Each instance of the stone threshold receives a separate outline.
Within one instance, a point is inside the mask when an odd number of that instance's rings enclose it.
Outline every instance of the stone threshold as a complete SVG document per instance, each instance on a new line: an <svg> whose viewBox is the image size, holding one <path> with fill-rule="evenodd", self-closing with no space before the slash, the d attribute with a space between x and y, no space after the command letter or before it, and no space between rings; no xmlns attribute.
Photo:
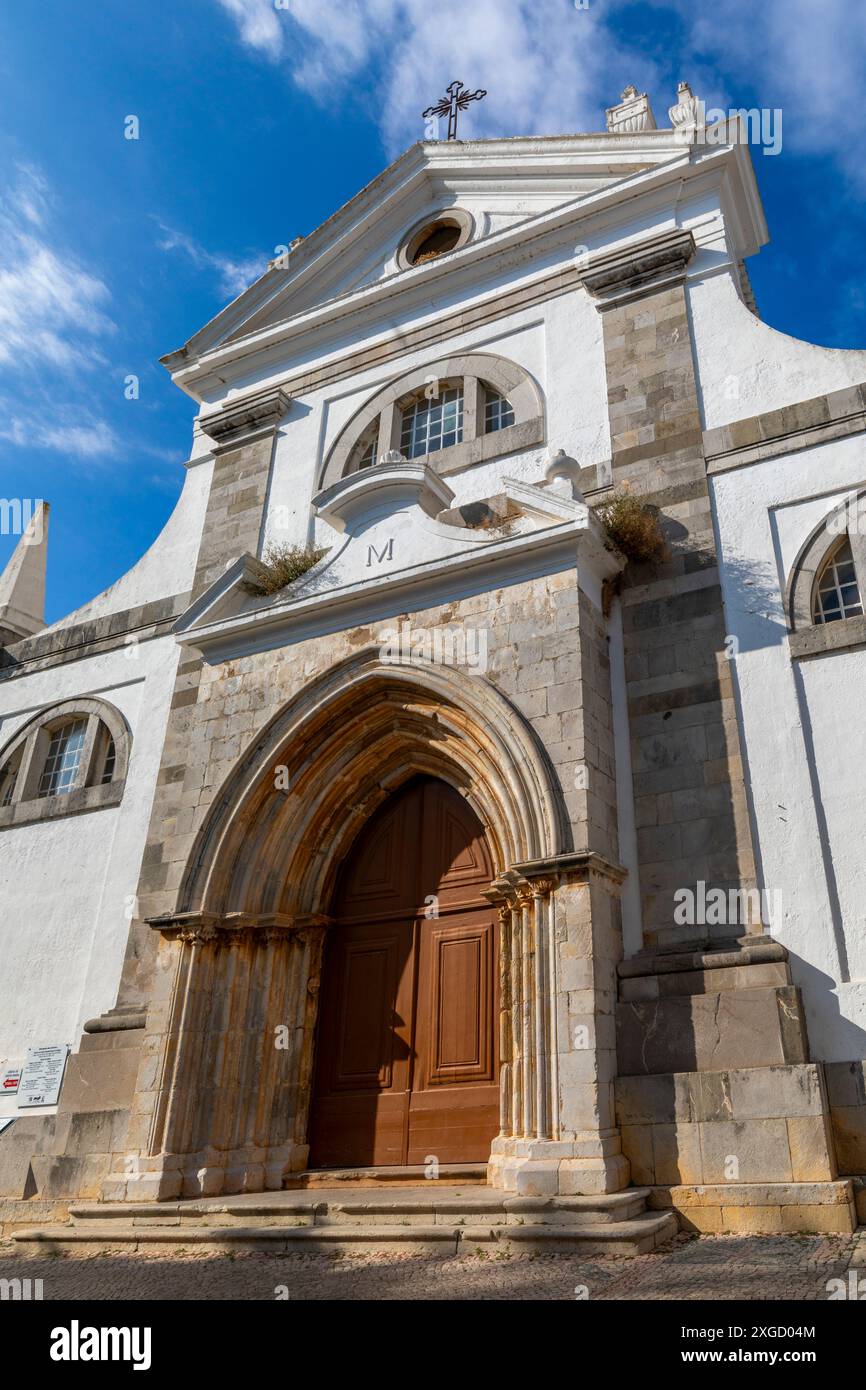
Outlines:
<svg viewBox="0 0 866 1390"><path fill-rule="evenodd" d="M425 1165L417 1165L314 1169L288 1175L284 1180L283 1188L290 1191L312 1188L330 1188L347 1186L368 1188L401 1186L415 1187L419 1184L428 1184L432 1187L455 1183L487 1185L487 1163L481 1163L441 1164L436 1178L429 1177Z"/></svg>

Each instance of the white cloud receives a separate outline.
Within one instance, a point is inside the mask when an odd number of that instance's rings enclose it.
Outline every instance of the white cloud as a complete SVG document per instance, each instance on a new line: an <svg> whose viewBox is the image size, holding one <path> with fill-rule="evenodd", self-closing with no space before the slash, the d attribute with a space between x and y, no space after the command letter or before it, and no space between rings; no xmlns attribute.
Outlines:
<svg viewBox="0 0 866 1390"><path fill-rule="evenodd" d="M340 4L309 0L286 0L280 10L269 0L217 0L238 22L241 40L274 60L283 59L293 82L323 104L345 102L350 84L358 99L375 105L387 148L393 153L425 135L420 110L436 101L455 77L488 90L488 99L463 118L463 130L475 136L544 133L600 128L603 124L602 106L613 102L627 81L644 83L655 76L655 65L642 54L628 56L601 20L594 5L580 11L571 0L423 0L340 0Z"/></svg>
<svg viewBox="0 0 866 1390"><path fill-rule="evenodd" d="M81 411L66 407L23 412L8 400L0 404L0 439L19 447L44 449L83 459L101 458L119 452L120 442L114 430L106 422Z"/></svg>
<svg viewBox="0 0 866 1390"><path fill-rule="evenodd" d="M706 74L710 82L715 74L729 105L742 106L740 87L748 84L759 104L783 109L786 149L793 153L829 154L854 182L866 187L860 148L866 117L860 95L866 63L866 6L846 0L771 0L727 0L723 7L699 7L691 0L649 0L660 11L676 11L685 26L685 42L678 56L684 71Z"/></svg>
<svg viewBox="0 0 866 1390"><path fill-rule="evenodd" d="M178 231L155 219L162 235L158 243L160 249L166 251L179 250L198 265L218 272L220 292L233 299L267 269L267 260L263 255L240 259L208 251L185 233Z"/></svg>
<svg viewBox="0 0 866 1390"><path fill-rule="evenodd" d="M103 360L94 340L113 331L114 325L104 310L110 296L106 285L80 265L73 255L51 238L47 223L50 202L45 178L30 166L19 166L0 205L0 363L48 365L65 369L90 361Z"/></svg>
<svg viewBox="0 0 866 1390"><path fill-rule="evenodd" d="M243 42L250 46L272 57L278 57L282 54L283 33L273 0L219 0L223 6L237 22Z"/></svg>
<svg viewBox="0 0 866 1390"><path fill-rule="evenodd" d="M783 108L786 151L830 155L853 181L866 186L866 174L859 149L866 117L860 95L866 62L866 5L837 0L727 0L723 6L701 6L693 0L646 0L664 17L677 20L675 47L655 60L629 32L634 0L592 0L584 10L567 0L301 0L217 0L235 20L242 42L272 61L282 61L291 80L323 105L356 100L374 110L391 156L424 135L419 110L435 101L454 77L488 89L488 98L462 119L465 134L481 136L597 130L603 127L603 111L630 81L652 93L660 125L666 122L678 78L686 79L709 104L742 105L749 87L759 104Z"/></svg>

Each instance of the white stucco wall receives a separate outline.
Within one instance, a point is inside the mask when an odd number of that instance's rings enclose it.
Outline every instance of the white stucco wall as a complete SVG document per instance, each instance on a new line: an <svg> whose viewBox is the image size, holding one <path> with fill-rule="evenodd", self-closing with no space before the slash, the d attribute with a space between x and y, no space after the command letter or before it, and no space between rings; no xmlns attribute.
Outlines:
<svg viewBox="0 0 866 1390"><path fill-rule="evenodd" d="M788 649L784 594L790 567L815 524L852 488L866 482L866 459L862 439L854 436L713 477L711 487L721 547L722 575L728 630L739 642L735 671L743 720L747 773L753 801L764 887L780 893L781 911L771 931L790 950L795 981L803 986L813 1055L826 1061L863 1057L866 1040L866 908L863 848L866 772L866 746L860 716L866 672L866 650L840 651L793 663Z"/></svg>
<svg viewBox="0 0 866 1390"><path fill-rule="evenodd" d="M866 352L823 348L781 333L753 315L740 298L730 275L713 273L704 278L695 274L687 283L704 428L711 429L866 381Z"/></svg>
<svg viewBox="0 0 866 1390"><path fill-rule="evenodd" d="M0 926L3 959L0 974L0 1064L22 1060L29 1046L68 1042L76 1050L84 1022L114 1006L148 824L180 647L169 636L0 683L0 748L33 714L47 706L77 696L97 696L119 708L132 732L131 757L123 801L116 807L0 830ZM0 1098L0 1114L15 1112L14 1100Z"/></svg>
<svg viewBox="0 0 866 1390"><path fill-rule="evenodd" d="M577 291L512 314L477 331L444 338L434 347L409 352L375 372L368 372L295 401L277 439L264 545L274 541L306 542L308 536L310 504L326 457L347 422L378 390L406 372L422 368L432 360L469 351L500 355L521 366L539 383L546 405L548 443L446 477L455 495L455 507L499 492L502 478L539 482L549 450L562 448L583 466L600 463L611 457L601 321L588 296ZM333 531L316 522L316 540L325 545L333 542Z"/></svg>

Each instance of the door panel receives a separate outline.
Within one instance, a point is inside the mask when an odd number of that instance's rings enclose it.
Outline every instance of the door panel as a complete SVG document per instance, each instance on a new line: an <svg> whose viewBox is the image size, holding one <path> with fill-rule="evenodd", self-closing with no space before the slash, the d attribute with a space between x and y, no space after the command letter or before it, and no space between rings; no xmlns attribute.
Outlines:
<svg viewBox="0 0 866 1390"><path fill-rule="evenodd" d="M485 1160L498 1127L498 918L480 894L493 875L483 827L463 798L440 781L419 778L385 804L361 833L345 865L335 896L335 923L329 932L322 982L315 1082L310 1125L312 1166L421 1163L433 1154L442 1162Z"/></svg>
<svg viewBox="0 0 866 1390"><path fill-rule="evenodd" d="M420 1162L433 1153L441 1162L484 1161L489 1155L491 1138L499 1131L498 1060L496 1050L498 922L489 905L429 924L421 939L413 1092L410 1101L410 1153L426 1152L419 1157L408 1157L407 1162Z"/></svg>

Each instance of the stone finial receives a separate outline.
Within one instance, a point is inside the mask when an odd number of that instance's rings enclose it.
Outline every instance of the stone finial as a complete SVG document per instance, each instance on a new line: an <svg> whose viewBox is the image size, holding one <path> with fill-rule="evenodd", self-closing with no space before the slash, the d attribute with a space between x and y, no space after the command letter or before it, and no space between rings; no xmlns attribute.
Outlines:
<svg viewBox="0 0 866 1390"><path fill-rule="evenodd" d="M606 110L606 124L608 133L631 133L657 129L656 123L649 99L647 94L639 94L635 85L628 85L622 94L620 103Z"/></svg>
<svg viewBox="0 0 866 1390"><path fill-rule="evenodd" d="M408 462L407 458L398 450L389 450L378 462L385 464L404 464Z"/></svg>
<svg viewBox="0 0 866 1390"><path fill-rule="evenodd" d="M677 96L677 104L668 109L672 126L676 133L690 140L698 127L701 103L695 96L687 82L679 82Z"/></svg>
<svg viewBox="0 0 866 1390"><path fill-rule="evenodd" d="M577 501L584 501L579 485L580 467L576 460L568 456L562 448L549 456L545 470L545 478L551 490Z"/></svg>
<svg viewBox="0 0 866 1390"><path fill-rule="evenodd" d="M0 578L0 646L33 635L45 626L44 614L49 504L40 500L32 514Z"/></svg>

